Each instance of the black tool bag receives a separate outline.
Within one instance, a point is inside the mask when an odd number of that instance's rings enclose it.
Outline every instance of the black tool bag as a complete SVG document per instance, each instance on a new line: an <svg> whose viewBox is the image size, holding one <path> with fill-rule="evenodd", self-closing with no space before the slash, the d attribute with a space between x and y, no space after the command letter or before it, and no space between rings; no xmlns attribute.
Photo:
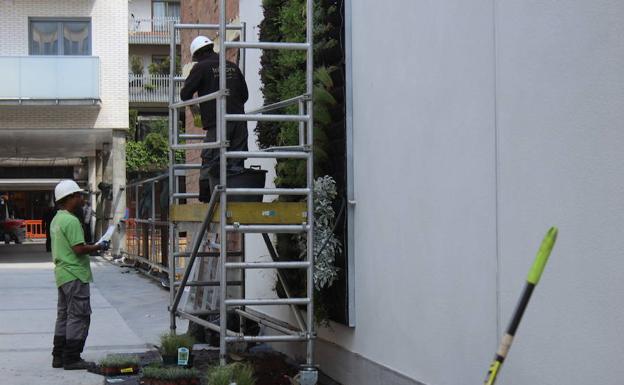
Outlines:
<svg viewBox="0 0 624 385"><path fill-rule="evenodd" d="M227 187L232 188L264 188L266 180L267 170L260 169L258 165L251 168L235 167L227 170ZM210 201L211 194L215 187L219 184L220 180L219 175L211 171L209 167L201 167L199 184L200 182L199 200L206 203ZM228 202L261 202L264 195L232 195L228 197Z"/></svg>

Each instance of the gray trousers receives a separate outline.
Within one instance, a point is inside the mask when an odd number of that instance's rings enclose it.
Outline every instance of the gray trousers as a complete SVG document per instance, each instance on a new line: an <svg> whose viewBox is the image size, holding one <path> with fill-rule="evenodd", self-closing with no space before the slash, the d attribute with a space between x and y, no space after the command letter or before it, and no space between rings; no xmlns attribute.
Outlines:
<svg viewBox="0 0 624 385"><path fill-rule="evenodd" d="M90 287L88 283L84 283L79 280L74 280L64 284L58 288L58 294L57 317L55 329L55 336L64 337L68 340L75 340L84 341L87 337L90 324L91 307L90 302Z"/></svg>

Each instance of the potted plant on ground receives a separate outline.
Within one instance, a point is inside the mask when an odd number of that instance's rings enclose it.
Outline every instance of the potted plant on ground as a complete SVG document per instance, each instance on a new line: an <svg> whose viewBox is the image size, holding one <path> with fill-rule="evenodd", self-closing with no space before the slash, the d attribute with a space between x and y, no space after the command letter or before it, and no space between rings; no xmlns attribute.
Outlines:
<svg viewBox="0 0 624 385"><path fill-rule="evenodd" d="M242 363L235 363L222 366L215 366L208 369L205 379L208 384L213 385L229 385L233 383L240 385L255 385L254 371L252 366L250 364Z"/></svg>
<svg viewBox="0 0 624 385"><path fill-rule="evenodd" d="M140 384L145 385L200 385L200 373L197 369L192 369L169 367L147 367L143 369L142 376L140 380Z"/></svg>
<svg viewBox="0 0 624 385"><path fill-rule="evenodd" d="M138 356L134 355L117 355L113 354L108 356L100 361L99 363L101 374L106 376L125 375L137 374L139 371L140 361Z"/></svg>
<svg viewBox="0 0 624 385"><path fill-rule="evenodd" d="M171 368L170 376L174 381L175 385L200 385L200 373L197 369L175 368Z"/></svg>
<svg viewBox="0 0 624 385"><path fill-rule="evenodd" d="M159 349L165 365L178 365L178 349L185 346L189 351L189 367L192 360L192 348L195 342L192 336L185 334L176 335L174 334L166 333L161 335L160 342L160 349Z"/></svg>
<svg viewBox="0 0 624 385"><path fill-rule="evenodd" d="M158 367L153 367L149 366L142 369L142 374L140 380L140 384L145 385L159 385L162 378L162 368Z"/></svg>

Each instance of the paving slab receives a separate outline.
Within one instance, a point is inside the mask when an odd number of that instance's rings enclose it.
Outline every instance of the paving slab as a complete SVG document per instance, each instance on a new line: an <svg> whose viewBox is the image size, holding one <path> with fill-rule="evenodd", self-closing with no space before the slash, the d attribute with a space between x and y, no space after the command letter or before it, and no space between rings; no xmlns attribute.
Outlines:
<svg viewBox="0 0 624 385"><path fill-rule="evenodd" d="M56 313L57 290L54 283L53 267L50 254L45 252L44 244L27 244L23 245L0 245L0 326L0 383L4 385L34 385L38 384L55 385L101 385L104 377L83 371L67 371L51 368L51 351ZM99 257L94 257L91 262L95 282L91 285L92 322L83 357L88 360L97 361L110 353L141 352L151 349L158 341L158 336L169 329L169 315L167 308L169 293L151 280L135 273L130 269L118 267ZM185 331L188 323L181 323L178 330Z"/></svg>

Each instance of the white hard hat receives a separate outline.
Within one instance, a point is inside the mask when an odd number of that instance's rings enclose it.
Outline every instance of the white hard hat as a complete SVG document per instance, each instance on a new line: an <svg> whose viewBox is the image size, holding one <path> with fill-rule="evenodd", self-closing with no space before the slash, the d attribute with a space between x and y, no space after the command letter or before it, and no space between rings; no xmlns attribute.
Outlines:
<svg viewBox="0 0 624 385"><path fill-rule="evenodd" d="M206 46L214 44L213 43L213 41L209 38L205 36L197 36L192 42L190 46L191 57L192 56L193 56L197 50Z"/></svg>
<svg viewBox="0 0 624 385"><path fill-rule="evenodd" d="M86 191L82 190L75 181L71 180L62 180L56 185L55 190L55 201L57 202L61 200L61 199L77 192L86 193Z"/></svg>

